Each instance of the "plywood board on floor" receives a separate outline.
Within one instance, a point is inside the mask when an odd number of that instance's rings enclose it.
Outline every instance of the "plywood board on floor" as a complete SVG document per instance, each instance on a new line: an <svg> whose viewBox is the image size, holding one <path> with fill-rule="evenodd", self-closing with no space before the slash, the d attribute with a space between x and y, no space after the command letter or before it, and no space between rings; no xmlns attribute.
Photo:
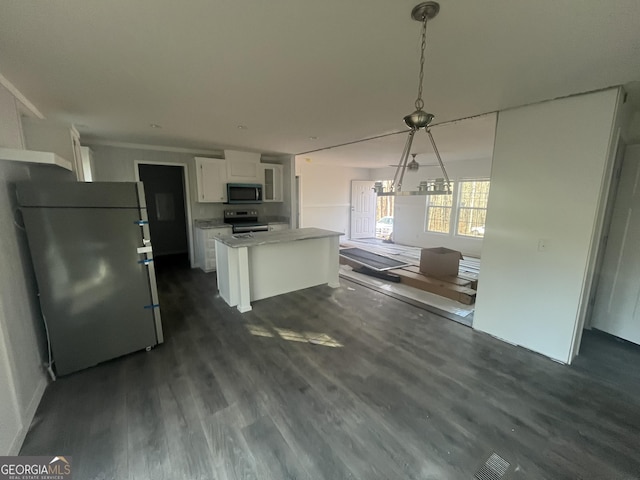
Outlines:
<svg viewBox="0 0 640 480"><path fill-rule="evenodd" d="M426 276L420 273L404 269L395 269L388 272L401 277L401 283L454 300L467 305L475 304L476 291L469 288L463 287L450 283L444 281L438 278Z"/></svg>
<svg viewBox="0 0 640 480"><path fill-rule="evenodd" d="M467 276L457 275L459 276L441 276L435 277L430 275L426 275L427 277L439 280L440 281L451 284L476 290L477 281L472 280ZM402 269L418 274L425 275L425 274L421 272L418 266L413 265L409 266L402 267Z"/></svg>
<svg viewBox="0 0 640 480"><path fill-rule="evenodd" d="M387 292L393 296L403 297L428 307L430 306L442 311L461 317L462 319L471 318L474 310L473 305L465 305L450 299L400 283L390 283L362 274L353 271L352 267L345 265L340 265L340 276L349 279L354 280L361 284L383 292ZM471 325L470 321L461 323Z"/></svg>
<svg viewBox="0 0 640 480"><path fill-rule="evenodd" d="M356 247L352 247L348 248L342 248L338 251L341 258L345 257L350 260L358 263L368 268L378 271L383 271L408 266L410 263L405 262L363 249Z"/></svg>

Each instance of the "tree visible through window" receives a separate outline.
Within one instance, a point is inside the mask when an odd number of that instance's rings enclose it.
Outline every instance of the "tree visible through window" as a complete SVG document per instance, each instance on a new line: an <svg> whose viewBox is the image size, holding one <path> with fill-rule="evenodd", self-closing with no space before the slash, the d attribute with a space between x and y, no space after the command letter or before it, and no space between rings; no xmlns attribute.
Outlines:
<svg viewBox="0 0 640 480"><path fill-rule="evenodd" d="M425 226L425 231L429 232L447 234L451 234L451 225L455 224L455 235L480 238L484 237L485 224L490 181L482 178L482 180L471 180L459 181L455 188L452 183L453 195L437 195L427 196L427 206Z"/></svg>
<svg viewBox="0 0 640 480"><path fill-rule="evenodd" d="M459 182L459 195L458 210L457 233L458 235L474 237L483 237L484 233L490 184L490 180L478 180L474 181L463 181Z"/></svg>
<svg viewBox="0 0 640 480"><path fill-rule="evenodd" d="M440 233L450 233L451 214L453 203L453 196L455 193L455 189L452 182L451 186L454 193L450 195L432 195L427 197L426 231Z"/></svg>

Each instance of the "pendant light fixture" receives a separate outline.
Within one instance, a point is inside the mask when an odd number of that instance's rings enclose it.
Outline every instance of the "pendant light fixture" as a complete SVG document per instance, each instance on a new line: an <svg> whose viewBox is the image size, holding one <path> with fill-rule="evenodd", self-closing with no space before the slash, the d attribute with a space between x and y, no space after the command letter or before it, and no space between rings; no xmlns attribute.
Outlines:
<svg viewBox="0 0 640 480"><path fill-rule="evenodd" d="M418 4L413 9L411 15L413 19L422 23L421 40L421 50L418 95L415 104L416 111L404 117L404 122L409 128L408 137L389 190L385 191L382 182L376 182L373 189L378 196L433 195L448 195L452 194L450 181L430 130L429 126L435 115L423 111L424 103L422 98L426 41L427 22L432 19L438 14L440 7L437 2L429 1ZM415 154L410 153L415 134L423 129L428 136L442 171L443 176L432 181L421 181L416 190L401 190L406 170L416 170ZM408 161L410 154L414 156L412 162Z"/></svg>

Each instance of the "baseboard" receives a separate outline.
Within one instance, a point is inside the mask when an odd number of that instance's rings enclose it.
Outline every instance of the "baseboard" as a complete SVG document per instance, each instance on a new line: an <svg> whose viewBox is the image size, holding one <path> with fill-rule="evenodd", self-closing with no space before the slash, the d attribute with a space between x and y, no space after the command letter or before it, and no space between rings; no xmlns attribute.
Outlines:
<svg viewBox="0 0 640 480"><path fill-rule="evenodd" d="M43 395L48 384L47 378L43 376L34 393L31 400L28 405L21 420L22 426L15 436L8 454L10 456L18 455L25 439Z"/></svg>

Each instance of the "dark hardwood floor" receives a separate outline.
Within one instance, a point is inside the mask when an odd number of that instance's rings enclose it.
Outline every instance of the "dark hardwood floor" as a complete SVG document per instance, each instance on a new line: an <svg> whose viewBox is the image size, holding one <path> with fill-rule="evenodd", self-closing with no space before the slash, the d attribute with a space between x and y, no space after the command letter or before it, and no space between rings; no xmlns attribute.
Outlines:
<svg viewBox="0 0 640 480"><path fill-rule="evenodd" d="M216 296L215 275L187 269L181 262L158 262L158 280L166 343L149 352L135 353L58 380L48 387L20 454L25 455L73 455L74 479L470 479L493 451L511 463L506 479L640 479L640 398L620 383L608 383L587 368L567 367L345 280L340 288L317 287L256 302L253 311L241 315Z"/></svg>

